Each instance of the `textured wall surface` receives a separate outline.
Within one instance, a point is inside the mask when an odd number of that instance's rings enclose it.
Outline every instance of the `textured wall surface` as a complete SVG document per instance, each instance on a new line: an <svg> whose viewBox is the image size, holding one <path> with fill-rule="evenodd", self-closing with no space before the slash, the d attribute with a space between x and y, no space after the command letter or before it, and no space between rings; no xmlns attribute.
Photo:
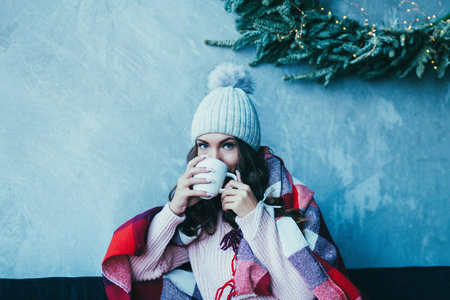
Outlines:
<svg viewBox="0 0 450 300"><path fill-rule="evenodd" d="M166 203L168 193L184 170L186 154L190 147L189 131L192 115L206 92L206 75L217 63L228 60L246 64L253 59L252 48L239 51L204 46L203 40L236 38L240 35L234 30L235 15L226 12L220 0L162 1L119 0L39 1L0 0L0 277L10 278L100 275L100 264L114 229L134 215L153 206ZM352 77L332 82L327 89L314 82L286 83L280 80L282 75L307 70L308 66L275 68L268 64L250 70L258 86L253 98L262 123L262 141L282 157L291 173L313 189L331 232L349 268L450 265L449 220L450 76L438 80L430 69L421 81L413 76L400 80L392 76L370 81ZM392 8L400 2L383 0L379 6L367 7L366 11L378 20L393 18ZM436 1L415 1L430 14L449 12L450 4ZM353 6L332 0L331 8L343 16Z"/></svg>

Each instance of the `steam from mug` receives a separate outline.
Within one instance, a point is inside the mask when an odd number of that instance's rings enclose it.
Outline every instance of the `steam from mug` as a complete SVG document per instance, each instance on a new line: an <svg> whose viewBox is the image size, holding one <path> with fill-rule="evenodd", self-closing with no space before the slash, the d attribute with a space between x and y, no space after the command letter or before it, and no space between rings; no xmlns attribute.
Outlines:
<svg viewBox="0 0 450 300"><path fill-rule="evenodd" d="M208 173L200 173L193 176L195 177L204 178L208 178L214 180L213 182L204 184L197 184L193 186L193 190L203 190L214 196L208 197L200 197L203 199L210 199L214 197L218 194L223 192L224 190L222 187L224 183L226 177L230 177L237 181L237 178L235 174L227 172L228 168L226 164L218 159L207 157L196 165L198 167L205 167L214 170Z"/></svg>

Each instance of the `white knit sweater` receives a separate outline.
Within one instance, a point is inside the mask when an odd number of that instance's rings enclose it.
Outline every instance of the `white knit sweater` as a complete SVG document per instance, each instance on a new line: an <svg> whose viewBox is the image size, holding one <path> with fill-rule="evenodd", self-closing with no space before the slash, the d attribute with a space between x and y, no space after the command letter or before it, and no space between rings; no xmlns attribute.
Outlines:
<svg viewBox="0 0 450 300"><path fill-rule="evenodd" d="M133 281L143 281L155 279L188 261L190 261L197 284L204 300L215 299L216 291L232 278L231 263L234 253L231 247L224 251L220 249L220 243L224 235L232 229L230 225L219 218L216 232L211 236L205 234L187 247L172 246L168 244L174 233L177 226L185 219L184 215L180 217L174 214L167 205L153 219L148 231L147 248L140 257L130 256ZM274 297L258 297L258 299L316 299L294 267L283 254L275 226L275 221L263 210L259 226L255 220L255 210L243 218L236 217L236 221L241 229L245 238L256 256L271 275L271 287ZM226 299L229 292L227 287L221 299Z"/></svg>

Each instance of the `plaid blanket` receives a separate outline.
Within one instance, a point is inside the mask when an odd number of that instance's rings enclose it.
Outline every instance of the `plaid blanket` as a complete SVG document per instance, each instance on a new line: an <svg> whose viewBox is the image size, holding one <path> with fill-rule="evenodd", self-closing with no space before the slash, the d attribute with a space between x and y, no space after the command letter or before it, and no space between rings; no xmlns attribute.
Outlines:
<svg viewBox="0 0 450 300"><path fill-rule="evenodd" d="M273 196L282 198L287 208L299 209L307 219L302 233L292 218L284 217L276 219L276 226L284 254L292 264L318 299L344 299L355 300L366 299L350 281L347 277L345 266L339 252L330 235L318 206L313 197L313 192L303 185L294 182L281 159L275 156L265 149L265 158L270 172L269 187L265 193L265 197ZM128 255L139 255L144 252L148 227L153 218L163 207L155 207L129 220L115 231L113 237L102 264L103 275L106 292L109 299L202 299L193 275L191 271L180 269L173 270L159 279L151 281L138 283L132 281L130 264L128 260ZM234 289L232 296L236 299L243 299L258 295L271 295L270 288L270 275L255 256L244 237L240 242L236 258L236 269L232 280ZM265 209L270 215L274 216L274 208L264 205L258 205L260 210ZM191 241L175 237L182 244Z"/></svg>

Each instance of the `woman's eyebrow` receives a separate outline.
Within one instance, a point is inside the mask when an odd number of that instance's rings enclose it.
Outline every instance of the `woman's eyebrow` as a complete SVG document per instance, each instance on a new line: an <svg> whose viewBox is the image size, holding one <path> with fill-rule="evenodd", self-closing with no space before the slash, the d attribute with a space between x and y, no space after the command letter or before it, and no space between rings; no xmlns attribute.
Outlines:
<svg viewBox="0 0 450 300"><path fill-rule="evenodd" d="M230 141L236 141L235 138L231 137L230 137L228 138L227 138L221 141L220 144L223 144Z"/></svg>
<svg viewBox="0 0 450 300"><path fill-rule="evenodd" d="M200 143L208 144L208 142L197 138L197 142L202 142Z"/></svg>

